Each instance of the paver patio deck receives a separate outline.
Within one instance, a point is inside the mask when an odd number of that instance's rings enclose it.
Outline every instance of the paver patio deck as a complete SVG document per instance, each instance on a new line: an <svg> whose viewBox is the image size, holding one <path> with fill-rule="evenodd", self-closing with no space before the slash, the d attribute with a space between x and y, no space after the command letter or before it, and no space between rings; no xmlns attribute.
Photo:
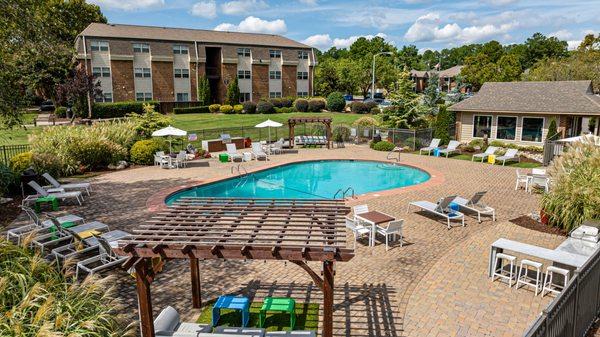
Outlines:
<svg viewBox="0 0 600 337"><path fill-rule="evenodd" d="M536 232L512 224L508 220L537 210L539 196L514 190L515 168L402 153L401 163L418 166L432 173L431 182L398 190L377 193L349 201L349 205L367 203L370 209L379 210L405 220L404 235L406 245L385 251L385 245L379 241L374 248L367 247L366 240L357 245L356 257L349 262L336 264L334 330L335 336L519 336L552 298L536 296L526 289L514 290L499 282L492 282L485 276L490 244L500 236L553 248L563 239L558 236ZM95 193L87 199L84 207L67 207L68 211L109 224L112 229L128 230L147 220L166 189L230 177L232 163L219 163L215 158L207 161L192 164L186 169L166 170L155 167L143 167L100 175L95 179ZM224 293L241 293L259 300L267 296L293 297L299 302L322 302L321 294L304 271L294 265L275 262L214 261L200 261L203 299L215 298ZM442 220L428 217L422 213L406 212L407 202L417 200L435 201L440 197L453 194L469 197L479 190L488 190L483 200L497 210L498 220L494 223L487 217L480 225L474 217L467 217L465 228L457 225L448 231ZM176 307L185 319L195 319L200 312L192 309L188 265L183 263L168 263L169 272L159 274L152 286L154 314L169 304ZM368 159L385 161L387 153L374 151L365 146L350 145L343 149L300 149L298 153L270 156L271 161L243 163L248 171L292 161L316 159ZM134 320L136 304L133 278L118 270L120 294ZM341 188L351 186L352 182L340 182ZM353 237L348 232L348 246L352 246Z"/></svg>

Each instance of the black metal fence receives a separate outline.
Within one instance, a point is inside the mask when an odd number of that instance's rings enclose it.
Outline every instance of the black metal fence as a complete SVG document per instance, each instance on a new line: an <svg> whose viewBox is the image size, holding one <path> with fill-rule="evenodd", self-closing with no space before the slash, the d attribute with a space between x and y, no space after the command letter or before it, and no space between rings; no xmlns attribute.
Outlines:
<svg viewBox="0 0 600 337"><path fill-rule="evenodd" d="M158 105L158 112L165 114L172 113L174 108L182 108L197 107L203 105L207 105L197 101L161 101Z"/></svg>
<svg viewBox="0 0 600 337"><path fill-rule="evenodd" d="M585 337L600 313L600 250L597 250L583 266L575 271L575 275L570 281L566 289L556 297L529 328L525 333L523 337Z"/></svg>
<svg viewBox="0 0 600 337"><path fill-rule="evenodd" d="M0 163L7 165L9 164L11 158L16 155L30 150L30 146L28 144L25 144L21 145L0 145Z"/></svg>

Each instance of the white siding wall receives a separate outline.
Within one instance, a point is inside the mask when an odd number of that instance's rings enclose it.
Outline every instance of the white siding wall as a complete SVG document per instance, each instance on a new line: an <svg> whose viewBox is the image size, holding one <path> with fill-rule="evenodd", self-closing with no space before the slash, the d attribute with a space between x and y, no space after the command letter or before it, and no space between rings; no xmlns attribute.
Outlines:
<svg viewBox="0 0 600 337"><path fill-rule="evenodd" d="M269 72L272 71L278 71L282 72L283 55L282 54L282 58L271 58L270 61L269 68ZM269 92L281 92L282 94L282 80L280 79L269 79Z"/></svg>
<svg viewBox="0 0 600 337"><path fill-rule="evenodd" d="M177 93L187 93L190 100L191 100L191 85L190 78L174 78L174 95L173 100L176 100ZM190 71L190 62L189 51L188 54L174 54L173 63L174 69L187 69L190 76L191 76Z"/></svg>
<svg viewBox="0 0 600 337"><path fill-rule="evenodd" d="M134 74L132 74L134 81L135 93L153 93L152 77L145 78L143 77L135 77L135 68L150 68L152 74L151 57L151 49L149 53L133 53L133 62Z"/></svg>
<svg viewBox="0 0 600 337"><path fill-rule="evenodd" d="M251 57L242 56L238 55L237 71L248 71L252 72L252 56ZM252 100L252 78L248 79L238 79L238 85L241 93L250 93L250 100ZM253 74L250 75L253 76Z"/></svg>
<svg viewBox="0 0 600 337"><path fill-rule="evenodd" d="M106 67L110 68L111 63L110 60L110 45L109 47L109 51L91 51L91 64L92 68L95 67ZM103 93L113 93L112 82L112 68L110 72L111 77L102 77L98 79ZM90 73L92 70L90 68Z"/></svg>
<svg viewBox="0 0 600 337"><path fill-rule="evenodd" d="M297 92L308 92L309 96L311 94L309 91L309 79L303 80L297 79ZM299 59L298 61L297 72L308 72L310 77L309 68L309 60L307 59Z"/></svg>

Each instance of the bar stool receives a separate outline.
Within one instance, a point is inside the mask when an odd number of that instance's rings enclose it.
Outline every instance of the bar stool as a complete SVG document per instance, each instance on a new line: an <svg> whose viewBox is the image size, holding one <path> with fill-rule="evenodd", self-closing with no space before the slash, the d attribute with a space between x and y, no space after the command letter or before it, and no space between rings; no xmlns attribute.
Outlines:
<svg viewBox="0 0 600 337"><path fill-rule="evenodd" d="M553 266L547 266L546 271L542 292L542 298L546 292L551 292L555 294L558 294L566 288L568 283L569 277L569 270L564 269ZM562 286L558 284L553 283L553 277L554 273L562 275L564 279L563 285ZM560 290L555 289L559 288Z"/></svg>
<svg viewBox="0 0 600 337"><path fill-rule="evenodd" d="M541 289L542 274L542 263L537 262L525 259L522 259L520 265L519 272L517 278L516 288L518 289L520 284L527 285L534 287L535 291L534 295L536 296ZM536 272L535 280L529 276L530 267L535 268Z"/></svg>
<svg viewBox="0 0 600 337"><path fill-rule="evenodd" d="M513 276L513 272L516 268L515 264L516 262L516 257L514 256L502 253L497 253L495 257L494 266L494 271L492 277L492 282L496 276L503 279L507 279L509 288L512 287ZM503 260L509 261L510 269L508 272L504 270L504 266L502 263ZM500 263L499 267L495 267L499 264Z"/></svg>

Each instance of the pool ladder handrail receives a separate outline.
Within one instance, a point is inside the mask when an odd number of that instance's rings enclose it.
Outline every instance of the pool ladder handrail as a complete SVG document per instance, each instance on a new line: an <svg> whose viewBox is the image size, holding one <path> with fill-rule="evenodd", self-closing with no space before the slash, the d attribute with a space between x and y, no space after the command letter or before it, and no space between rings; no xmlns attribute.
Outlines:
<svg viewBox="0 0 600 337"><path fill-rule="evenodd" d="M401 149L400 147L395 147L392 151L388 152L386 159L389 160L394 160L398 162L400 161L400 157ZM396 154L394 153L398 153L397 159L396 157L395 159L392 155Z"/></svg>
<svg viewBox="0 0 600 337"><path fill-rule="evenodd" d="M334 195L333 199L336 199L337 196L341 191L342 195L342 199L346 199L346 195L348 192L352 192L351 197L354 198L355 198L355 190L351 186L344 190L342 188L338 189Z"/></svg>
<svg viewBox="0 0 600 337"><path fill-rule="evenodd" d="M237 171L238 175L242 175L241 170L242 169L244 170L244 174L247 175L248 173L244 166L241 165L243 164L239 164L236 166L231 166L230 170L231 174L234 174L234 171Z"/></svg>

